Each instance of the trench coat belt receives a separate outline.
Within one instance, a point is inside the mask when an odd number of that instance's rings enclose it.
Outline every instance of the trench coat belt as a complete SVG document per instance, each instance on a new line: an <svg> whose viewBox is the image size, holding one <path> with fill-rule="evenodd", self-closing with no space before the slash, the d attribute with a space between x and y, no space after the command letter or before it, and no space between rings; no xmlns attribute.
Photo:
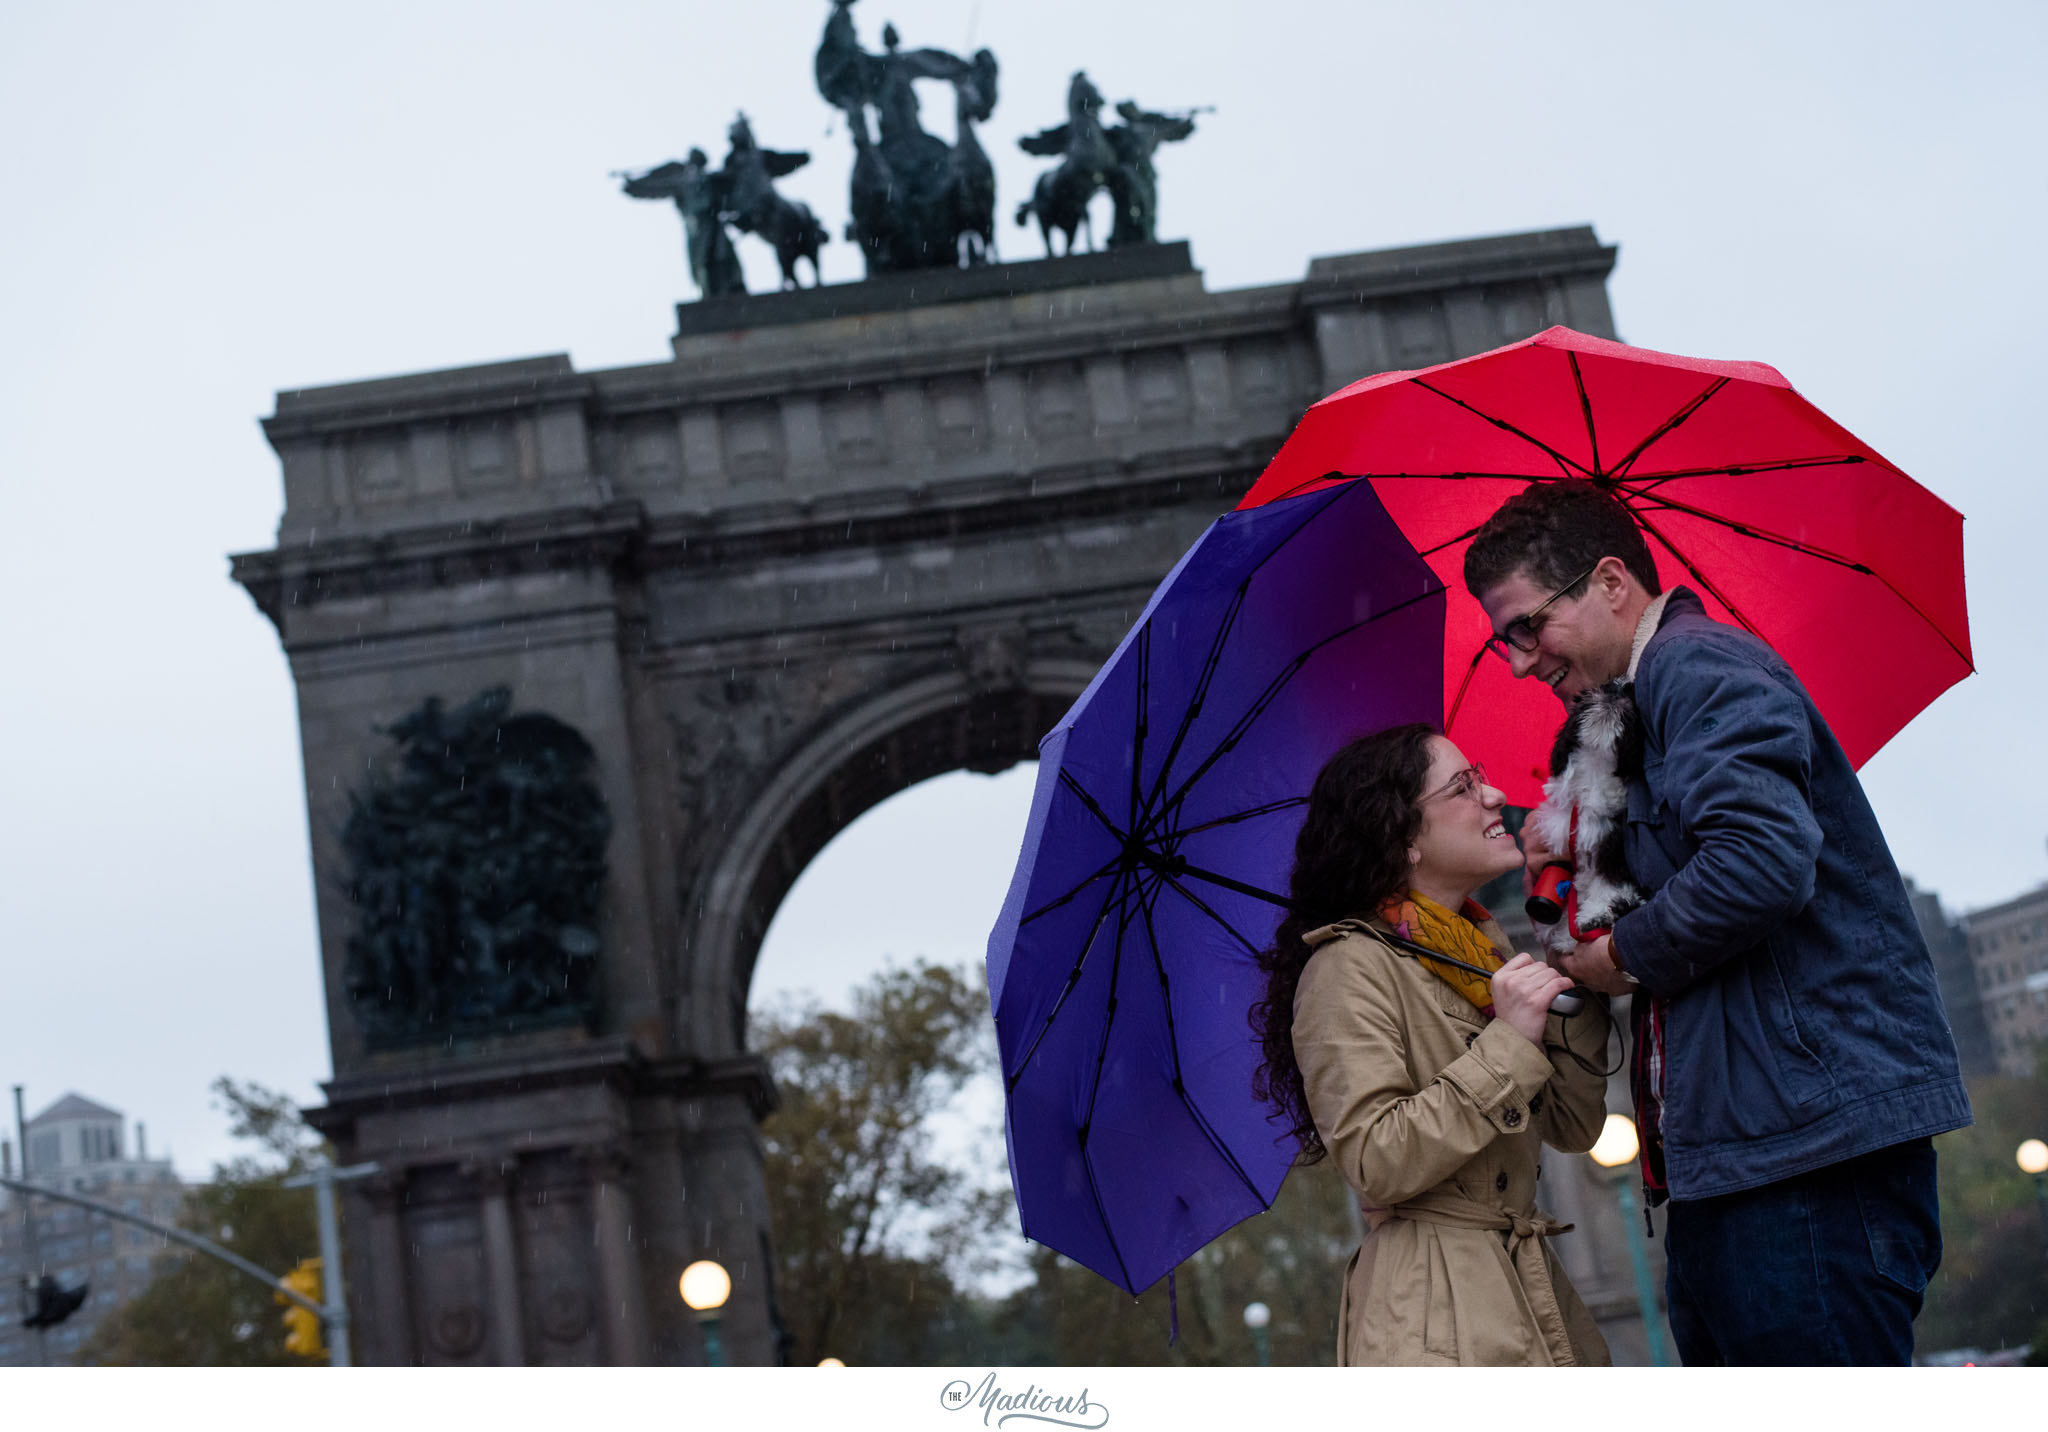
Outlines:
<svg viewBox="0 0 2048 1432"><path fill-rule="evenodd" d="M1384 1210L1384 1216L1447 1227L1506 1232L1506 1259L1555 1364L1574 1365L1569 1334L1550 1274L1542 1239L1571 1230L1576 1225L1559 1223L1538 1211L1525 1215L1434 1191Z"/></svg>

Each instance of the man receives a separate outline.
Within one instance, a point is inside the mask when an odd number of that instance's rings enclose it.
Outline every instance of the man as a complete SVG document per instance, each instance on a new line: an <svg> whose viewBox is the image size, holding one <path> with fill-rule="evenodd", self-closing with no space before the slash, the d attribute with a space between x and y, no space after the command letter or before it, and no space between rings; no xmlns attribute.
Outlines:
<svg viewBox="0 0 2048 1432"><path fill-rule="evenodd" d="M1710 618L1691 590L1662 591L1650 554L1626 507L1592 482L1536 484L1502 506L1470 543L1463 572L1516 676L1545 682L1564 703L1617 677L1631 680L1644 727L1644 768L1627 779L1626 861L1649 901L1559 963L1581 985L1609 994L1635 993L1636 1090L1652 1201L1668 1196L1667 1289L1672 1328L1687 1364L1906 1364L1912 1356L1911 1324L1941 1253L1932 1136L1972 1120L1932 966L1899 875L1851 765L1795 675L1764 641ZM1529 848L1531 874L1554 856Z"/></svg>

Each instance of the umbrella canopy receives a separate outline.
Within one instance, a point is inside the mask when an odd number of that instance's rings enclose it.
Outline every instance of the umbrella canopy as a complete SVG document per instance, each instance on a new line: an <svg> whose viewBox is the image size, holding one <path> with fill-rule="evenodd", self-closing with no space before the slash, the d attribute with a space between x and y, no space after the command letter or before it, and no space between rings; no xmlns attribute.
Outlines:
<svg viewBox="0 0 2048 1432"><path fill-rule="evenodd" d="M1294 1155L1251 1088L1261 1053L1247 1015L1266 987L1256 961L1280 918L1305 800L1320 766L1348 739L1399 722L1440 720L1443 587L1394 526L1368 485L1354 484L1219 518L1173 570L1110 660L1040 747L1041 764L1020 860L988 948L988 971L1006 1087L1009 1159L1024 1232L1136 1294L1234 1223L1271 1205Z"/></svg>
<svg viewBox="0 0 2048 1432"><path fill-rule="evenodd" d="M1560 710L1552 694L1483 652L1491 625L1461 581L1468 540L1501 503L1535 480L1603 483L1633 512L1666 586L1688 584L1717 618L1742 625L1772 645L1795 668L1853 762L1862 764L1929 702L1972 670L1963 578L1961 516L1795 392L1783 376L1765 364L1684 359L1554 327L1523 342L1436 368L1374 375L1313 406L1241 504L1246 509L1362 477L1449 589L1444 670L1448 734L1521 806L1538 802Z"/></svg>

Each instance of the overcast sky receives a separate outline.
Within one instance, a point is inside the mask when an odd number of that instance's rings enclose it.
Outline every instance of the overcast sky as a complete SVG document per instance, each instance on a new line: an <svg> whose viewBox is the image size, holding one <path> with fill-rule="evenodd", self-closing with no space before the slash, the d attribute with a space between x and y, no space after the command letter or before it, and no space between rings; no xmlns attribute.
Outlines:
<svg viewBox="0 0 2048 1432"><path fill-rule="evenodd" d="M27 1083L34 1109L73 1089L122 1108L196 1175L229 1148L205 1086L223 1072L316 1099L326 1060L293 690L274 631L227 577L226 553L270 546L281 501L277 464L256 426L277 389L564 351L583 369L661 361L687 281L673 208L623 199L606 172L710 150L742 107L763 143L815 155L783 188L841 228L851 143L810 82L826 0L623 4L67 4L9 7L0 50L0 646L6 675L0 738L0 1081ZM1001 63L1001 103L984 131L1007 214L1037 168L1013 140L1061 119L1067 75L1084 66L1111 100L1218 107L1191 141L1161 152L1162 235L1189 238L1212 290L1295 279L1319 255L1586 222L1622 250L1610 290L1621 336L1657 349L1770 362L1837 418L1965 514L1977 674L1942 699L1867 767L1866 782L1903 868L1959 909L2009 898L2047 877L2040 571L2043 272L2044 14L2033 4L1262 3L1105 4L1098 0L863 0L855 15L869 49L892 18L909 46L992 47ZM777 918L755 993L811 984L832 998L886 956L977 959L1013 860L1030 784L954 775L896 799L828 848ZM770 285L772 259L750 238L741 244L752 285ZM834 242L826 278L858 278L857 251ZM1035 256L1036 240L1004 223L1003 256ZM932 90L927 123L950 130L950 91Z"/></svg>

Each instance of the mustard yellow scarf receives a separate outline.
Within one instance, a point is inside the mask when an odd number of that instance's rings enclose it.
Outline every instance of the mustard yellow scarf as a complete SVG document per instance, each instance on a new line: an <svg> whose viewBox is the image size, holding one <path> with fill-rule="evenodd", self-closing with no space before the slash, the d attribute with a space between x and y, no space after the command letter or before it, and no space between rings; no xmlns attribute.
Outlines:
<svg viewBox="0 0 2048 1432"><path fill-rule="evenodd" d="M1457 914L1419 892L1412 890L1383 902L1378 913L1395 934L1491 972L1506 962L1481 924L1493 921L1489 911L1468 898ZM1457 967L1423 959L1422 963L1448 983L1473 1006L1488 1014L1493 1013L1490 980Z"/></svg>

